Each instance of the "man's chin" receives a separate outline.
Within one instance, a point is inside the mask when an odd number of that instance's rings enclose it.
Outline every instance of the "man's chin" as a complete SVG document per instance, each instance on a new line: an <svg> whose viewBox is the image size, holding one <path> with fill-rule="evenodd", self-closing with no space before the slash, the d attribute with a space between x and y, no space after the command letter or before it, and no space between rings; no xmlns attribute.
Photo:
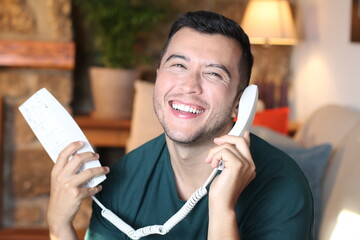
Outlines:
<svg viewBox="0 0 360 240"><path fill-rule="evenodd" d="M212 123L213 128L206 127L202 127L195 130L193 129L170 129L167 125L163 125L164 130L165 128L165 133L170 140L176 143L181 144L193 144L195 143L200 144L205 142L210 141L212 142L214 137L219 136L224 134L221 134L225 131L226 123L222 122L217 122L216 124Z"/></svg>
<svg viewBox="0 0 360 240"><path fill-rule="evenodd" d="M202 134L198 132L190 134L185 134L182 132L177 132L169 131L165 130L165 133L168 138L172 141L179 144L184 144L184 145L198 142L201 138Z"/></svg>
<svg viewBox="0 0 360 240"><path fill-rule="evenodd" d="M172 141L179 144L190 144L196 142L196 137L195 139L192 137L188 136L184 136L177 134L169 134L166 132L165 132L168 138Z"/></svg>

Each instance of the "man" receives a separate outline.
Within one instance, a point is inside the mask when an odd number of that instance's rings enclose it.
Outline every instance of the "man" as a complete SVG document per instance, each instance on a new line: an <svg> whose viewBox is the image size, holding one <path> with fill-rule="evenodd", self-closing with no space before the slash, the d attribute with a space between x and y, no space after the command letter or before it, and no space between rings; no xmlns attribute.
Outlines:
<svg viewBox="0 0 360 240"><path fill-rule="evenodd" d="M68 162L68 158L81 148L81 143L70 144L61 154L52 172L52 187L48 215L50 233L53 239L76 239L75 233L72 223L82 199L98 193L97 197L103 204L135 229L150 225L162 224L181 208L187 199L201 186L221 160L225 163L225 168L210 185L209 192L183 220L165 235L150 235L144 239L286 239L311 239L313 214L311 194L306 179L294 161L280 151L248 132L243 137L227 136L233 125L232 119L237 115L237 105L243 91L249 82L253 62L248 37L235 22L215 13L200 11L186 13L172 27L158 67L154 95L154 108L165 133L130 153L115 164L103 185L103 191L100 186L93 188L80 188L83 183L95 176L108 173L108 167L95 168L76 175L76 171L83 162L100 158L97 154L85 153L77 154ZM94 204L93 213L86 239L128 239L126 235L101 216L99 207Z"/></svg>

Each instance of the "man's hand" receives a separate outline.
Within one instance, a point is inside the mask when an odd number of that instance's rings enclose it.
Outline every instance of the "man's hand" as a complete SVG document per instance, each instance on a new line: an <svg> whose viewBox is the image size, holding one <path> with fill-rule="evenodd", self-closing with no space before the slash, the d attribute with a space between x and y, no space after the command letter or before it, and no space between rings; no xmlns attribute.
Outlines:
<svg viewBox="0 0 360 240"><path fill-rule="evenodd" d="M225 167L222 171L222 173L215 178L210 187L209 198L209 239L238 239L240 238L237 227L236 218L235 207L241 193L256 176L254 163L249 149L250 143L250 139L249 132L246 132L244 137L239 137L226 135L215 139L214 142L219 145L210 150L208 157L206 161L210 163L213 168L217 167L220 161L220 160L224 161Z"/></svg>
<svg viewBox="0 0 360 240"><path fill-rule="evenodd" d="M89 188L81 187L89 180L94 177L109 173L109 167L100 167L88 169L82 172L78 173L77 172L81 165L85 162L99 159L99 155L94 153L89 152L77 154L75 153L83 146L83 142L75 142L70 144L60 153L51 173L51 187L50 198L47 215L51 239L77 239L72 223L79 209L82 199L89 197L96 194L101 190L101 186ZM72 155L72 160L68 160Z"/></svg>

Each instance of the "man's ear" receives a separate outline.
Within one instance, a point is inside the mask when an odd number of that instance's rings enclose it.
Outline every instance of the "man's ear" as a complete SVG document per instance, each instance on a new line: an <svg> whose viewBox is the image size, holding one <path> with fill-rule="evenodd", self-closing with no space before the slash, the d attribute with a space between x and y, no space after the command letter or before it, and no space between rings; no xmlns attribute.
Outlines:
<svg viewBox="0 0 360 240"><path fill-rule="evenodd" d="M237 117L238 113L238 109L239 105L240 96L237 96L233 105L232 113L231 117L233 118Z"/></svg>

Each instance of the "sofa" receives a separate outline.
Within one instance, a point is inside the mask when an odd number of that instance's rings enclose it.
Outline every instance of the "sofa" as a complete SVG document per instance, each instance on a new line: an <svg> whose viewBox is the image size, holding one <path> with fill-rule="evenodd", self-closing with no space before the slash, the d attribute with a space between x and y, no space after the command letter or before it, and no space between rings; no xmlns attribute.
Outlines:
<svg viewBox="0 0 360 240"><path fill-rule="evenodd" d="M320 108L308 117L300 126L293 137L288 136L267 126L256 125L252 127L251 132L263 138L267 141L290 155L299 165L308 179L314 197L315 215L315 229L316 239L322 240L353 239L360 239L360 112L345 107L333 105L328 105ZM126 151L130 151L138 146L163 132L161 127L157 120L152 107L152 98L153 84L138 80L135 84L135 92L131 131Z"/></svg>
<svg viewBox="0 0 360 240"><path fill-rule="evenodd" d="M293 138L288 137L266 128L260 127L253 127L252 132L258 135L274 145L285 151L297 161L308 161L308 167L313 173L317 173L315 176L311 174L307 176L311 187L315 183L318 193L318 199L316 199L316 192L313 192L315 205L315 210L318 218L315 227L317 239L321 240L360 239L360 125L360 112L345 107L334 105L327 105L320 108L310 115L300 126ZM301 159L303 153L307 159ZM303 169L305 176L308 169Z"/></svg>
<svg viewBox="0 0 360 240"><path fill-rule="evenodd" d="M360 189L359 185L360 181L360 112L345 107L333 105L329 105L321 108L310 116L310 117L299 130L295 137L296 141L305 147L309 147L326 142L332 145L332 151L324 172L322 184L322 199L321 203L322 207L322 216L319 235L319 240L352 239L360 239Z"/></svg>

